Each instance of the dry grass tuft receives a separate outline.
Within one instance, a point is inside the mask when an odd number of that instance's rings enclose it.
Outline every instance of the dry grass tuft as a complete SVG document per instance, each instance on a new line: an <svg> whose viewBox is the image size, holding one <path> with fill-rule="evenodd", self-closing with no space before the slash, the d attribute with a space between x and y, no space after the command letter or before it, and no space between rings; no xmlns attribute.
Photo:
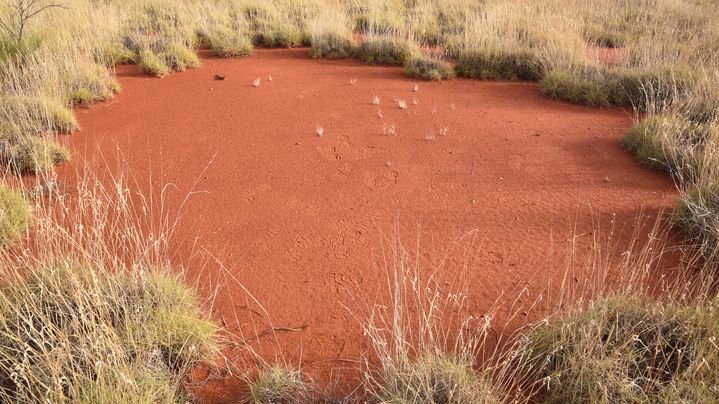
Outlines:
<svg viewBox="0 0 719 404"><path fill-rule="evenodd" d="M19 241L29 226L31 221L31 215L29 206L20 192L12 189L4 185L0 185L0 248Z"/></svg>
<svg viewBox="0 0 719 404"><path fill-rule="evenodd" d="M418 78L426 80L438 81L446 79L450 79L454 77L454 71L448 64L440 60L428 57L423 57L419 58L415 58L408 62L405 67L405 75L408 77ZM418 91L418 85L415 91Z"/></svg>
<svg viewBox="0 0 719 404"><path fill-rule="evenodd" d="M368 64L380 65L403 66L415 57L419 55L419 50L415 44L403 39L395 37L374 37L366 39L357 50L357 56L364 62Z"/></svg>
<svg viewBox="0 0 719 404"><path fill-rule="evenodd" d="M591 301L586 307L576 307L545 325L539 326L528 335L525 349L530 357L526 364L542 371L539 375L546 387L545 402L709 402L719 399L719 375L716 370L719 363L719 347L712 342L719 330L719 320L712 300L696 304L683 305L672 302L662 303L635 296L621 294Z"/></svg>
<svg viewBox="0 0 719 404"><path fill-rule="evenodd" d="M266 368L261 371L255 380L251 382L250 387L251 398L253 403L261 404L284 403L304 403L309 397L309 392L300 372L296 370L292 370L278 364L276 364Z"/></svg>

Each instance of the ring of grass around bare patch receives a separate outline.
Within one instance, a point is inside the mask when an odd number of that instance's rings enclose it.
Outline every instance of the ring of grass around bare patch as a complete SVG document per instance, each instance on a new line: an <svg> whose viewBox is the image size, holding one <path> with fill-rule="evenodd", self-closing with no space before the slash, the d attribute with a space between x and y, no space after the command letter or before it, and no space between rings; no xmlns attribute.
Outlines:
<svg viewBox="0 0 719 404"><path fill-rule="evenodd" d="M536 328L527 337L524 353L528 359L526 364L536 372L536 380L542 380L545 393L543 401L551 403L573 402L712 402L719 399L719 348L708 339L719 332L719 320L712 304L680 306L651 302L646 299L619 295L590 302L587 308L577 308L573 311Z"/></svg>
<svg viewBox="0 0 719 404"><path fill-rule="evenodd" d="M20 192L10 188L4 185L0 185L0 247L15 243L20 239L29 226L31 221L31 215L29 206Z"/></svg>
<svg viewBox="0 0 719 404"><path fill-rule="evenodd" d="M419 78L425 80L439 81L445 79L450 79L454 77L454 71L447 63L438 59L427 57L423 57L419 58L415 58L408 62L405 67L405 75L408 77Z"/></svg>
<svg viewBox="0 0 719 404"><path fill-rule="evenodd" d="M367 40L361 44L357 50L357 55L359 59L368 64L377 65L404 66L413 58L420 54L419 49L415 44L403 39L394 37L375 37Z"/></svg>
<svg viewBox="0 0 719 404"><path fill-rule="evenodd" d="M542 61L537 57L535 53L528 50L518 50L510 53L499 50L488 50L470 49L460 53L458 59L456 69L457 75L475 79L488 80L519 80L536 81L541 79L544 74L544 69Z"/></svg>
<svg viewBox="0 0 719 404"><path fill-rule="evenodd" d="M108 273L89 266L61 260L56 262L37 263L20 274L9 274L16 278L5 285L0 293L0 320L2 327L0 334L0 399L5 402L95 402L96 398L104 402L177 402L183 398L181 379L186 372L200 361L212 361L219 350L218 328L200 312L196 295L179 281L178 276L161 271L150 271L141 276L124 273Z"/></svg>

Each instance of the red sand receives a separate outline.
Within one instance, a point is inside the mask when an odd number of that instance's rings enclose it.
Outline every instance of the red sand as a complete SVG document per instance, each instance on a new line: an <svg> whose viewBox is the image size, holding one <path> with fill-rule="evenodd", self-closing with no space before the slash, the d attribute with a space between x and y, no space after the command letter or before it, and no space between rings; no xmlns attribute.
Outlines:
<svg viewBox="0 0 719 404"><path fill-rule="evenodd" d="M308 327L302 332L278 332L276 341L290 361L302 360L303 369L322 383L329 381L332 368L351 368L368 348L359 323L344 306L359 314L362 308L349 295L358 290L369 296L384 287L383 269L375 268L380 232L388 233L399 222L404 240L413 245L420 223L423 255L436 258L455 238L478 228L477 261L467 269L471 312L482 315L504 290L510 295L527 285L533 298L558 273L549 262L564 253L572 228L587 241L598 220L607 229L613 216L622 235L614 235L619 247L627 244L633 222L642 207L650 216L674 204L673 185L665 175L644 169L618 143L632 121L628 112L615 109L593 109L542 98L536 84L456 80L440 83L419 82L419 92L412 92L415 81L404 77L400 68L370 67L354 61L318 61L308 58L306 49L292 50L257 50L252 57L240 60L204 58L201 68L158 79L141 75L133 65L117 68L123 91L112 101L78 112L82 130L68 139L76 155L90 155L98 147L112 166L119 148L138 183L158 187L168 182L177 186L170 199L175 206L199 178L197 190L184 209L176 237L181 259L196 238L206 252L219 257L230 271L265 307L275 327ZM253 336L250 320L259 321L257 333L266 326L234 283L219 291L215 314L234 331L236 314L243 332ZM212 401L231 400L240 384L233 378L217 385ZM395 124L396 136L385 136L382 128ZM209 263L200 270L216 275L217 265ZM407 99L408 110L401 110L393 99ZM371 105L373 95L381 96L381 105ZM225 81L213 81L214 73L227 76ZM325 127L322 138L314 132L318 125ZM263 79L259 88L252 87L254 78ZM264 351L267 359L274 359L271 349ZM263 336L266 345L273 346L273 339Z"/></svg>
<svg viewBox="0 0 719 404"><path fill-rule="evenodd" d="M586 51L586 55L591 59L602 64L609 66L616 66L620 64L626 52L624 48L589 47Z"/></svg>

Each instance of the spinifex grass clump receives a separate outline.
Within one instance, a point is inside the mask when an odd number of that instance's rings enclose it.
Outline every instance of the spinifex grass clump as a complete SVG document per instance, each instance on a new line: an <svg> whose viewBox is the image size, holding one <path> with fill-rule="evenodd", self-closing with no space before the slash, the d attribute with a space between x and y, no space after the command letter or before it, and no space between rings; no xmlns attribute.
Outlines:
<svg viewBox="0 0 719 404"><path fill-rule="evenodd" d="M719 180L703 171L699 177L681 188L679 203L673 215L674 223L685 232L693 246L699 250L708 262L715 264L719 261ZM716 169L716 167L705 167L704 170Z"/></svg>
<svg viewBox="0 0 719 404"><path fill-rule="evenodd" d="M201 308L200 297L185 284L181 269L171 266L167 252L167 242L173 226L171 221L155 216L158 210L141 197L135 201L135 196L122 181L104 178L103 182L87 173L78 173L77 195L70 203L55 187L48 187L43 196L34 200L32 234L23 244L27 255L0 248L0 265L3 269L3 281L0 290L0 401L29 403L64 402L184 402L188 400L183 390L183 380L189 370L200 362L212 363L219 351L218 328ZM37 181L49 181L43 175Z"/></svg>
<svg viewBox="0 0 719 404"><path fill-rule="evenodd" d="M0 184L0 248L16 242L20 239L22 235L27 229L31 220L30 209L28 204L23 197L21 193L4 185Z"/></svg>
<svg viewBox="0 0 719 404"><path fill-rule="evenodd" d="M623 140L623 147L635 154L641 163L651 168L667 171L682 181L686 181L696 177L699 173L702 155L707 142L713 145L719 138L719 129L711 124L701 124L693 122L680 115L652 115L637 123L628 131Z"/></svg>
<svg viewBox="0 0 719 404"><path fill-rule="evenodd" d="M612 103L616 105L633 107L643 110L665 105L679 99L692 90L697 81L696 75L691 70L684 68L663 68L655 70L635 69L624 69L611 69L607 77L608 84L612 90Z"/></svg>
<svg viewBox="0 0 719 404"><path fill-rule="evenodd" d="M194 50L184 45L177 43L168 44L159 55L164 60L166 65L171 69L175 71L183 71L189 68L197 68L200 64L199 59Z"/></svg>
<svg viewBox="0 0 719 404"><path fill-rule="evenodd" d="M683 69L666 69L659 71L645 71L633 68L611 68L590 64L578 67L560 68L549 70L541 79L542 93L548 97L595 106L603 106L614 105L637 108L639 110L652 110L677 101L693 90L696 80L693 74Z"/></svg>
<svg viewBox="0 0 719 404"><path fill-rule="evenodd" d="M26 96L8 95L10 96L0 96L0 138L15 135L14 130L33 131L37 133L43 133L49 131L61 133L70 133L78 129L78 125L72 110L55 101L45 98ZM33 127L24 128L29 125Z"/></svg>
<svg viewBox="0 0 719 404"><path fill-rule="evenodd" d="M52 170L54 166L66 162L69 158L69 152L65 148L54 142L51 137L35 136L24 136L12 142L4 142L0 141L4 148L0 153L0 164L20 174L39 174L46 173Z"/></svg>
<svg viewBox="0 0 719 404"><path fill-rule="evenodd" d="M542 78L545 70L543 60L532 50L519 49L508 52L500 49L468 49L459 53L456 69L458 75L466 77L484 80L521 80L536 81Z"/></svg>
<svg viewBox="0 0 719 404"><path fill-rule="evenodd" d="M360 45L357 51L357 56L364 62L368 64L402 66L406 64L413 58L420 54L419 50L415 44L407 40L395 37L376 37L368 39Z"/></svg>
<svg viewBox="0 0 719 404"><path fill-rule="evenodd" d="M139 52L139 60L138 64L141 70L146 73L159 77L162 77L170 73L170 69L167 65L164 60L152 51L148 49Z"/></svg>
<svg viewBox="0 0 719 404"><path fill-rule="evenodd" d="M541 80L541 90L542 94L550 98L558 99L593 106L610 106L613 102L613 88L607 85L605 81L606 77L603 71L595 67L581 69L591 71L595 74L588 72L582 74L572 70L567 70L555 69L547 72Z"/></svg>
<svg viewBox="0 0 719 404"><path fill-rule="evenodd" d="M454 77L454 71L447 63L438 59L427 57L413 58L405 67L405 75L409 77L420 78L426 80L430 80L437 81L445 79L449 79Z"/></svg>
<svg viewBox="0 0 719 404"><path fill-rule="evenodd" d="M422 353L418 357L408 361L404 366L398 369L385 380L380 395L382 402L447 404L452 403L496 403L498 399L491 384L480 377L465 358L455 358L453 354L427 351Z"/></svg>
<svg viewBox="0 0 719 404"><path fill-rule="evenodd" d="M216 31L212 31L206 35L206 40L216 56L223 57L237 57L248 56L252 54L253 47L251 39L248 35L239 33L231 30L220 30Z"/></svg>
<svg viewBox="0 0 719 404"><path fill-rule="evenodd" d="M110 66L135 63L137 57L136 53L117 42L110 42L103 47L102 52L102 61L105 65Z"/></svg>
<svg viewBox="0 0 719 404"><path fill-rule="evenodd" d="M307 402L309 395L308 388L303 380L300 371L290 369L278 364L276 364L263 369L261 369L255 380L250 381L250 394L253 403L262 404L283 403L290 404Z"/></svg>
<svg viewBox="0 0 719 404"><path fill-rule="evenodd" d="M409 403L417 404L482 403L500 402L512 394L504 386L512 376L505 360L486 343L491 331L491 314L477 318L468 314L466 306L467 295L455 283L443 282L437 277L446 271L444 267L432 268L428 277L419 266L420 259L411 257L397 238L387 242L391 251L385 256L387 292L386 300L370 307L369 317L364 328L378 366L367 365L365 376L368 395L380 402ZM476 360L483 352L493 357L492 363L477 364Z"/></svg>
<svg viewBox="0 0 719 404"><path fill-rule="evenodd" d="M314 58L341 59L351 56L352 52L352 43L350 39L338 33L324 33L311 36L311 44L310 55Z"/></svg>
<svg viewBox="0 0 719 404"><path fill-rule="evenodd" d="M73 105L87 106L93 103L110 99L120 90L119 85L113 76L108 73L107 68L98 64L93 65L77 66L76 70L72 72L66 83L69 93L68 97Z"/></svg>
<svg viewBox="0 0 719 404"><path fill-rule="evenodd" d="M660 303L650 299L622 294L590 301L586 307L576 307L567 313L536 328L527 337L525 351L528 359L525 365L538 371L537 380L542 380L545 402L591 402L595 403L636 402L713 402L719 399L719 347L713 342L719 332L719 320L714 302L710 300L695 304Z"/></svg>
<svg viewBox="0 0 719 404"><path fill-rule="evenodd" d="M13 276L0 293L0 381L0 398L5 402L85 402L99 399L109 402L177 402L181 396L180 377L200 360L212 360L218 349L216 335L217 327L200 313L195 295L181 283L177 276L160 269L138 273L109 273L90 264L81 264L59 258L56 262L45 262L23 269L25 273Z"/></svg>
<svg viewBox="0 0 719 404"><path fill-rule="evenodd" d="M254 44L270 48L293 48L309 44L309 37L297 27L287 24L284 24L269 28L265 28L255 34L253 40Z"/></svg>

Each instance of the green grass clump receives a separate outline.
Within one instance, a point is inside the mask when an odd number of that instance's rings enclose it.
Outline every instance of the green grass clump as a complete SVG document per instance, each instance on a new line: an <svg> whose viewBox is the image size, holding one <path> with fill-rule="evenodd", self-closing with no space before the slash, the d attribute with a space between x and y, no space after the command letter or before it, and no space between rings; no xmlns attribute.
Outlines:
<svg viewBox="0 0 719 404"><path fill-rule="evenodd" d="M700 168L701 154L708 140L715 140L719 134L713 126L708 124L699 124L688 120L679 115L651 115L633 126L627 133L622 142L624 147L636 155L638 160L647 167L669 172L682 180L689 180L697 175Z"/></svg>
<svg viewBox="0 0 719 404"><path fill-rule="evenodd" d="M650 71L637 69L618 69L611 72L608 78L610 85L614 86L613 93L613 105L635 107L641 110L645 110L653 106L663 106L678 99L691 90L697 80L695 75L690 70L681 68L673 69L664 68Z"/></svg>
<svg viewBox="0 0 719 404"><path fill-rule="evenodd" d="M203 34L205 42L209 45L215 55L224 58L248 56L252 54L253 47L251 38L247 35L235 31L230 29L225 30L214 30Z"/></svg>
<svg viewBox="0 0 719 404"><path fill-rule="evenodd" d="M185 45L177 44L170 44L166 46L158 56L165 60L165 65L170 69L176 71L183 71L190 68L197 68L200 64L200 60L194 51Z"/></svg>
<svg viewBox="0 0 719 404"><path fill-rule="evenodd" d="M307 394L307 387L304 382L299 371L288 369L280 365L277 364L262 370L258 376L250 385L250 393L253 402L259 404L286 403L302 403Z"/></svg>
<svg viewBox="0 0 719 404"><path fill-rule="evenodd" d="M314 58L341 59L351 56L352 52L352 43L350 39L340 34L334 33L325 33L318 35L312 35L311 42L310 55Z"/></svg>
<svg viewBox="0 0 719 404"><path fill-rule="evenodd" d="M403 66L420 54L418 47L410 41L394 37L378 37L367 40L361 44L357 51L357 56L364 62L368 64L380 65Z"/></svg>
<svg viewBox="0 0 719 404"><path fill-rule="evenodd" d="M612 104L612 99L611 88L607 87L604 82L567 71L559 70L550 70L541 80L541 90L542 94L550 98L584 104L590 106L608 106Z"/></svg>
<svg viewBox="0 0 719 404"><path fill-rule="evenodd" d="M22 235L30 225L31 217L29 205L25 200L20 192L0 184L0 247L15 243L21 239Z"/></svg>
<svg viewBox="0 0 719 404"><path fill-rule="evenodd" d="M177 276L163 270L148 271L141 275L125 272L107 273L95 263L84 265L57 258L55 262L34 263L5 286L0 293L0 378L0 402L187 402L181 390L181 381L187 371L201 361L211 361L218 352L217 328L199 310L195 294L180 283ZM183 318L180 322L157 320L167 316L173 320Z"/></svg>
<svg viewBox="0 0 719 404"><path fill-rule="evenodd" d="M103 50L102 60L105 65L110 66L125 64L130 64L134 63L137 56L133 50L129 49L120 43L112 42L106 46Z"/></svg>
<svg viewBox="0 0 719 404"><path fill-rule="evenodd" d="M536 81L541 79L544 74L544 65L542 61L534 52L527 50L518 50L510 52L495 50L486 50L472 49L463 51L459 55L456 68L457 75L482 80L519 80Z"/></svg>
<svg viewBox="0 0 719 404"><path fill-rule="evenodd" d="M500 401L493 391L491 384L483 381L473 369L471 365L448 354L428 351L409 363L404 368L399 369L384 381L379 391L377 399L381 402L394 403L422 404L426 403L439 404L462 403L495 403Z"/></svg>
<svg viewBox="0 0 719 404"><path fill-rule="evenodd" d="M12 136L19 137L22 133L11 133L16 130L21 130L26 131L31 129L25 128L26 124L30 124L38 131L48 131L68 134L78 129L78 125L75 117L73 111L61 104L52 100L38 97L24 96L6 96L0 98L0 115L8 121L12 121L16 124L0 128L0 139Z"/></svg>
<svg viewBox="0 0 719 404"><path fill-rule="evenodd" d="M542 382L543 402L552 403L581 402L603 403L678 402L713 402L719 399L719 347L710 340L719 332L719 317L713 303L683 306L670 303L664 304L644 298L620 295L591 301L586 308L578 308L534 329L529 334L523 348L527 363L536 373L536 379Z"/></svg>
<svg viewBox="0 0 719 404"><path fill-rule="evenodd" d="M67 80L68 80L67 86L69 94L69 98L73 105L87 106L93 103L110 99L118 92L120 88L117 82L104 66L97 64L78 67Z"/></svg>
<svg viewBox="0 0 719 404"><path fill-rule="evenodd" d="M17 172L23 174L39 174L51 171L55 165L63 163L69 159L69 152L63 147L57 144L51 139L46 139L35 136L25 136L13 142L1 141L0 142L4 143L2 152L0 154L0 162Z"/></svg>
<svg viewBox="0 0 719 404"><path fill-rule="evenodd" d="M162 77L170 73L170 69L165 62L165 60L150 50L142 50L139 54L139 61L138 65L143 72L153 75L157 77Z"/></svg>
<svg viewBox="0 0 719 404"><path fill-rule="evenodd" d="M708 261L715 263L719 260L719 182L714 178L702 178L682 190L677 207L674 212L673 219L675 225L684 231L694 247L698 249Z"/></svg>
<svg viewBox="0 0 719 404"><path fill-rule="evenodd" d="M659 109L680 99L692 91L696 82L695 75L684 69L668 69L652 71L646 71L638 69L618 68L608 68L590 65L568 70L558 69L550 70L541 79L542 93L548 97L595 106L604 106L613 105L636 108L640 110Z"/></svg>
<svg viewBox="0 0 719 404"><path fill-rule="evenodd" d="M144 300L137 303L141 305L155 308L138 321L128 322L123 337L131 341L136 348L144 351L159 350L166 365L175 370L186 369L194 365L198 358L205 358L219 350L216 339L217 326L212 322L204 318L199 308L198 299L194 291L185 287L178 276L168 273L149 273L145 279L145 289Z"/></svg>
<svg viewBox="0 0 719 404"><path fill-rule="evenodd" d="M281 25L263 29L256 33L253 41L255 45L259 45L269 48L292 48L307 45L309 44L309 37L298 28L291 25Z"/></svg>
<svg viewBox="0 0 719 404"><path fill-rule="evenodd" d="M447 63L437 59L429 57L413 58L405 67L405 75L408 77L418 78L428 80L439 81L445 79L450 79L454 77L454 71Z"/></svg>

